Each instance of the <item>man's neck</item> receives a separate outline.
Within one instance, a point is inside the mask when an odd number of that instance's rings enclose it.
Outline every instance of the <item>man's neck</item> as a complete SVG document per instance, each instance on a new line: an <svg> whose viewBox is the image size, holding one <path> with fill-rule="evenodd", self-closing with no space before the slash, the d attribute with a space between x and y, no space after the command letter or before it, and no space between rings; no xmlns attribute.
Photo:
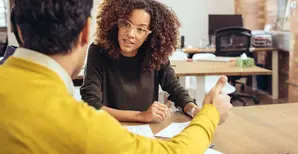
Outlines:
<svg viewBox="0 0 298 154"><path fill-rule="evenodd" d="M53 56L49 56L52 58L64 68L64 69L69 75L71 77L73 76L73 72L74 72L73 66L70 65L73 63L69 62L69 59L72 59L68 57L70 57L70 55L51 55Z"/></svg>

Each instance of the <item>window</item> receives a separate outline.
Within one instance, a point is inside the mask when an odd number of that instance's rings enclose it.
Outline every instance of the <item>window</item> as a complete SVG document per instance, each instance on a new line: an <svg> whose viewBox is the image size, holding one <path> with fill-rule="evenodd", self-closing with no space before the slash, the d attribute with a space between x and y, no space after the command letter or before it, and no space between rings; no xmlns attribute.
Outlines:
<svg viewBox="0 0 298 154"><path fill-rule="evenodd" d="M279 31L280 30L286 30L286 31L290 30L290 7L291 1L289 0L278 0L278 12L277 23L276 23Z"/></svg>
<svg viewBox="0 0 298 154"><path fill-rule="evenodd" d="M0 0L0 27L7 27L6 14L6 0Z"/></svg>

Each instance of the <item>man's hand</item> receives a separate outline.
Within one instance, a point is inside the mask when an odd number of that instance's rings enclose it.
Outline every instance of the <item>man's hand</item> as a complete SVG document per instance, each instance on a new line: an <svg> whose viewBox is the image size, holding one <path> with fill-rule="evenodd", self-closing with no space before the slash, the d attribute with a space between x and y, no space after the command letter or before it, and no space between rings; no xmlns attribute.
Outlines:
<svg viewBox="0 0 298 154"><path fill-rule="evenodd" d="M221 93L222 88L223 88L227 81L227 77L226 76L222 76L218 81L216 85L212 89L206 96L204 102L204 104L212 104L216 107L220 114L220 120L219 124L220 124L224 123L227 119L229 115L229 111L232 107L231 103L230 102L230 98L228 95L224 94Z"/></svg>
<svg viewBox="0 0 298 154"><path fill-rule="evenodd" d="M170 109L164 104L158 102L154 102L146 111L140 113L138 118L140 122L147 122L158 121L162 121L166 119L166 118L170 116Z"/></svg>

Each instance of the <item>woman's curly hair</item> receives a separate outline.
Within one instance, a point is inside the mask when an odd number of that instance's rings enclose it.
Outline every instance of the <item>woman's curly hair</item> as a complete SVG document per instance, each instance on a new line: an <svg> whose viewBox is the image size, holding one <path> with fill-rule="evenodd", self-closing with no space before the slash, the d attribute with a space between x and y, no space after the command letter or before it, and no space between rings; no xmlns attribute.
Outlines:
<svg viewBox="0 0 298 154"><path fill-rule="evenodd" d="M109 52L109 56L114 59L118 59L120 54L119 48L118 37L118 32L117 21L121 18L128 19L133 11L133 10L138 9L143 9L151 16L150 26L149 26L152 33L148 35L147 39L142 45L139 50L144 56L143 69L151 71L155 69L159 70L161 64L164 64L168 62L168 58L171 54L177 48L179 41L179 31L180 23L174 11L165 5L155 0L105 0L99 7L99 13L97 16L97 29L95 35L95 44L101 46Z"/></svg>

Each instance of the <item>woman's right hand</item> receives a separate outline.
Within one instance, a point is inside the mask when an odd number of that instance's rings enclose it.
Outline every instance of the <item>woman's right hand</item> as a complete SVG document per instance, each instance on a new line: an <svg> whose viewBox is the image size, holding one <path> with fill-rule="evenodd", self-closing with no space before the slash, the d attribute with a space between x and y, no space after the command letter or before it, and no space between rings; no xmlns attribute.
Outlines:
<svg viewBox="0 0 298 154"><path fill-rule="evenodd" d="M147 122L158 121L162 121L169 117L170 115L170 109L164 104L155 101L146 111L140 113L138 118L140 122Z"/></svg>

